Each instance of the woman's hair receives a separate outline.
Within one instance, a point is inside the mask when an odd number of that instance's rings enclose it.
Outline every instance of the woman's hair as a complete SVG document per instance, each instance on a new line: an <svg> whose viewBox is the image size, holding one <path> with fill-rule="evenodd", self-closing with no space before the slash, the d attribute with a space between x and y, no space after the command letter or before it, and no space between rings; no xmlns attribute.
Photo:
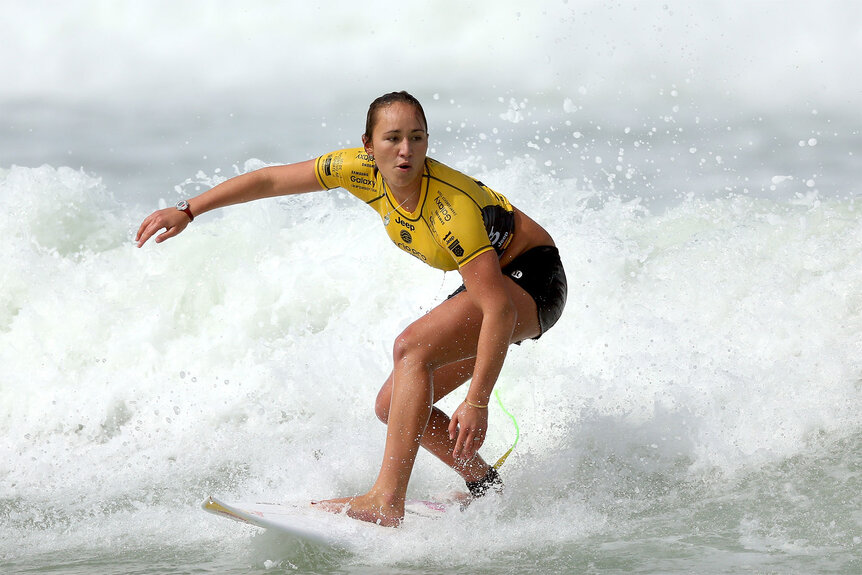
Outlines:
<svg viewBox="0 0 862 575"><path fill-rule="evenodd" d="M426 132L428 126L424 111L419 101L413 96L405 91L392 92L379 97L372 102L369 108L367 115L365 133L366 138L371 139L373 129L377 121L378 112L382 109L394 103L399 102L412 105L417 109L421 116Z"/></svg>

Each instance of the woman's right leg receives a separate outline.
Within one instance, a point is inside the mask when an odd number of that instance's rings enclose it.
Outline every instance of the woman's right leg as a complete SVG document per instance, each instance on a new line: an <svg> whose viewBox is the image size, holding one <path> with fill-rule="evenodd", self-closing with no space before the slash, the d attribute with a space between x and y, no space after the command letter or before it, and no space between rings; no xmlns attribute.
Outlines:
<svg viewBox="0 0 862 575"><path fill-rule="evenodd" d="M434 405L431 412L430 418L420 441L420 445L458 473L467 481L477 481L485 477L489 466L479 454L467 461L456 460L453 455L456 440L450 439L448 429L451 418ZM437 401L462 385L472 376L475 358L469 358L440 367L433 372L433 403ZM392 373L378 393L374 411L382 422L388 423L392 389Z"/></svg>

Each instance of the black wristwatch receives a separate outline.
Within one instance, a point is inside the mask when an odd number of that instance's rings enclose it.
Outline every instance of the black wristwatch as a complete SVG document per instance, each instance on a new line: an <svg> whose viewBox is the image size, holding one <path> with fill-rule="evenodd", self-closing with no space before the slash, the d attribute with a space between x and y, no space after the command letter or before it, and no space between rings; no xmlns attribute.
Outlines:
<svg viewBox="0 0 862 575"><path fill-rule="evenodd" d="M176 209L185 212L191 222L195 219L191 211L189 203L185 200L180 200L176 205Z"/></svg>

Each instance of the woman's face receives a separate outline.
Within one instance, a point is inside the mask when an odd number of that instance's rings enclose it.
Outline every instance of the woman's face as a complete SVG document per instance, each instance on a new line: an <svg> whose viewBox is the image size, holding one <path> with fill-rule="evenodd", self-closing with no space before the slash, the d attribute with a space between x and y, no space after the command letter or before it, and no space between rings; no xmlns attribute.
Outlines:
<svg viewBox="0 0 862 575"><path fill-rule="evenodd" d="M427 129L418 110L411 103L395 102L378 111L370 140L363 134L363 141L366 151L374 157L377 166L386 182L393 191L401 194L412 193L418 190L421 183L428 146Z"/></svg>

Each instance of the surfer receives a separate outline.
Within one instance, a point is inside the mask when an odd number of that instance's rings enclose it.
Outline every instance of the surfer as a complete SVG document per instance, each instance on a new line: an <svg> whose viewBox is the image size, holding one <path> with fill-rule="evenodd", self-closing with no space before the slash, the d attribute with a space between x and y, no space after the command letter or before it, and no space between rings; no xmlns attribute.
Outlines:
<svg viewBox="0 0 862 575"><path fill-rule="evenodd" d="M486 185L428 157L428 132L425 114L420 102L406 92L390 92L373 101L368 111L362 147L336 151L305 162L264 168L232 178L191 199L179 202L176 207L158 210L144 220L135 237L139 248L155 235L156 244L179 234L200 214L226 206L268 197L305 193L342 187L367 203L380 214L387 233L398 247L428 264L445 271L458 269L464 283L450 297L408 326L394 341L393 368L378 394L374 411L388 425L383 458L377 480L366 494L320 502L329 510L345 509L350 517L394 527L403 520L407 486L420 444L462 476L473 498L503 486L497 471L478 454L487 433L489 400L510 344L538 338L560 318L566 299L567 283L557 248L546 230ZM433 404L470 380L464 400L450 417Z"/></svg>

